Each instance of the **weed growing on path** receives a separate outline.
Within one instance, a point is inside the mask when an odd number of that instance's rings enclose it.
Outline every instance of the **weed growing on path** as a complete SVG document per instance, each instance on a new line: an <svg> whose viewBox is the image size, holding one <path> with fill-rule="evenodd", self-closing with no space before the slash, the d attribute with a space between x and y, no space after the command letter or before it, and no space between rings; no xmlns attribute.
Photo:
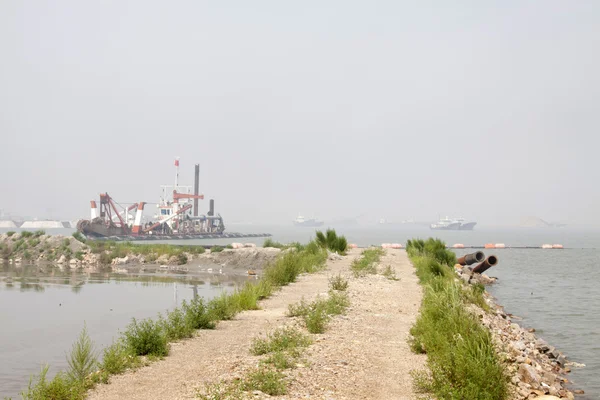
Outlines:
<svg viewBox="0 0 600 400"><path fill-rule="evenodd" d="M377 272L376 265L379 261L381 256L385 255L385 251L382 249L377 248L373 249L368 249L363 251L361 257L353 261L351 265L351 269L356 277L364 276L368 274L374 274Z"/></svg>
<svg viewBox="0 0 600 400"><path fill-rule="evenodd" d="M289 327L277 328L273 333L267 334L266 338L256 338L253 342L250 350L253 355L260 355L280 351L285 351L301 347L306 347L312 343L311 339L296 328Z"/></svg>
<svg viewBox="0 0 600 400"><path fill-rule="evenodd" d="M340 274L337 275L329 278L329 285L332 290L343 291L347 289L349 284L348 279L347 279Z"/></svg>

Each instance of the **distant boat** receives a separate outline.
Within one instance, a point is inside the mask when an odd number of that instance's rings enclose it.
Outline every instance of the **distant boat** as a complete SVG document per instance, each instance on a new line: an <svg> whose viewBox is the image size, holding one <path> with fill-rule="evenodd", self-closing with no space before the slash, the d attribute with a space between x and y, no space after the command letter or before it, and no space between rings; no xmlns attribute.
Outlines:
<svg viewBox="0 0 600 400"><path fill-rule="evenodd" d="M323 221L318 220L314 218L309 218L307 219L300 215L293 221L295 226L308 227L319 227L323 225Z"/></svg>
<svg viewBox="0 0 600 400"><path fill-rule="evenodd" d="M441 219L436 223L430 225L431 230L472 230L476 224L476 222L471 222L465 223L463 218L452 218L446 217Z"/></svg>

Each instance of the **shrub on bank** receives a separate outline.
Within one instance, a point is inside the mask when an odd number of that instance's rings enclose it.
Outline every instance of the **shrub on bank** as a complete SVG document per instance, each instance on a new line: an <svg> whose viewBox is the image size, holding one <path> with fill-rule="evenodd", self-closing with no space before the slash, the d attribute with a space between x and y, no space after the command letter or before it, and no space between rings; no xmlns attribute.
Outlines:
<svg viewBox="0 0 600 400"><path fill-rule="evenodd" d="M337 252L338 254L343 255L346 253L348 245L346 238L343 236L338 236L335 230L331 229L327 229L325 233L318 231L316 233L316 241L322 248L327 249L333 252Z"/></svg>
<svg viewBox="0 0 600 400"><path fill-rule="evenodd" d="M169 348L166 334L162 328L161 324L149 319L142 320L138 322L134 317L130 324L123 333L126 346L131 350L134 355L142 356L146 355L160 357L166 356L169 352Z"/></svg>

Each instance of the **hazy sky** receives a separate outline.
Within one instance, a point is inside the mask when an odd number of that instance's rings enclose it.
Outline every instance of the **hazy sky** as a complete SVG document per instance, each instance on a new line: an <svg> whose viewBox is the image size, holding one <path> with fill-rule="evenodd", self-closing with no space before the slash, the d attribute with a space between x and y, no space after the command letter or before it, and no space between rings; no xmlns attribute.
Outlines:
<svg viewBox="0 0 600 400"><path fill-rule="evenodd" d="M192 184L194 163L201 163L201 187L206 196L216 198L217 209L227 221L290 222L298 213L328 219L364 215L369 218L436 220L439 214L458 215L492 225L516 221L522 216L532 215L559 222L600 224L600 161L600 1L585 1L301 1L34 1L2 0L0 6L0 209L19 215L71 218L88 217L89 201L105 190L120 202L158 201L160 185L174 182L173 158L181 157L181 182Z"/></svg>

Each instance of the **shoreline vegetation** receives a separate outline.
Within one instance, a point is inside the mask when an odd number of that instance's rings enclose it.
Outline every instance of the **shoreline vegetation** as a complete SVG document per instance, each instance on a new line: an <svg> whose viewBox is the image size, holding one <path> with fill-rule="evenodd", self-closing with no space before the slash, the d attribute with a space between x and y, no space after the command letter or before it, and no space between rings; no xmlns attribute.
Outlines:
<svg viewBox="0 0 600 400"><path fill-rule="evenodd" d="M456 256L442 241L430 238L426 241L418 239L407 241L407 251L425 292L419 315L411 331L410 343L414 352L427 354L428 371L415 371L413 375L415 387L422 393L432 394L441 399L487 399L494 400L517 399L531 399L544 396L549 399L565 398L574 399L573 393L566 389L565 384L569 382L566 375L575 363L569 363L561 353L533 334L534 329L526 330L512 322L510 316L503 311L502 307L496 304L481 282L493 283L494 279L474 273L469 269L456 264Z"/></svg>
<svg viewBox="0 0 600 400"><path fill-rule="evenodd" d="M429 372L414 372L415 385L422 393L431 393L441 399L460 399L503 400L508 398L508 379L505 369L496 353L490 332L482 326L475 316L468 311L468 306L474 304L482 308L488 309L483 297L483 286L464 287L461 282L455 279L452 269L457 260L454 253L446 249L445 244L438 240L430 239L426 241L416 239L407 242L407 251L424 290L424 295L419 316L411 331L411 348L417 353L426 353Z"/></svg>
<svg viewBox="0 0 600 400"><path fill-rule="evenodd" d="M50 366L44 365L38 375L30 377L29 386L20 394L24 400L61 399L70 400L84 399L88 390L101 383L108 383L111 376L146 365L169 354L169 343L194 336L196 331L202 329L214 329L218 321L229 320L242 311L259 309L258 301L267 297L283 286L295 281L300 274L316 272L324 268L330 248L343 255L347 248L346 239L329 229L325 234L317 232L317 239L303 245L296 243L286 246L270 241L264 244L284 249L278 257L264 268L261 279L238 287L231 293L225 293L208 301L198 297L163 315L159 314L157 319L132 320L114 343L101 351L101 362L85 327L67 358L69 369L57 373L51 380L46 377ZM307 314L342 313L348 299L335 294L333 288L330 298ZM259 382L272 380L278 373L271 371L265 376L262 371L255 371L255 375L249 376L245 390L251 390ZM168 249L168 245L142 245L144 249ZM273 355L273 364L285 363L282 355L277 353ZM20 241L23 236L22 231L16 239ZM45 233L41 232L35 238L43 237ZM117 251L127 246L117 246ZM321 241L320 236L330 240ZM195 246L186 246L187 251Z"/></svg>

